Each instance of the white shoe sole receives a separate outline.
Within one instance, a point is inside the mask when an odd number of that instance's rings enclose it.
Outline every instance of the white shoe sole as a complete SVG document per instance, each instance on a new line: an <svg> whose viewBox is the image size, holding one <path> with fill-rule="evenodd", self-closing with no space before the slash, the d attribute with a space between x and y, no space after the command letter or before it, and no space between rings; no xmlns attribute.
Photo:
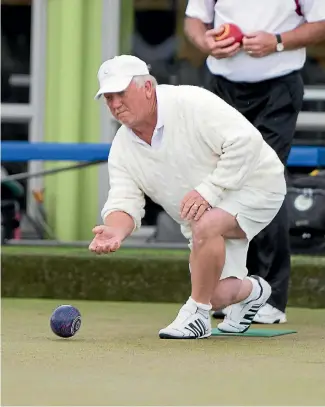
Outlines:
<svg viewBox="0 0 325 407"><path fill-rule="evenodd" d="M260 324L280 324L287 323L287 320L286 315L276 316L259 316L257 313L254 318L253 323Z"/></svg>
<svg viewBox="0 0 325 407"><path fill-rule="evenodd" d="M199 339L203 339L207 338L211 336L212 332L211 332L199 337L187 336L189 337L184 336L180 337L171 335L172 334L163 333L159 333L159 338L162 339L179 339L181 340L186 339L195 340Z"/></svg>

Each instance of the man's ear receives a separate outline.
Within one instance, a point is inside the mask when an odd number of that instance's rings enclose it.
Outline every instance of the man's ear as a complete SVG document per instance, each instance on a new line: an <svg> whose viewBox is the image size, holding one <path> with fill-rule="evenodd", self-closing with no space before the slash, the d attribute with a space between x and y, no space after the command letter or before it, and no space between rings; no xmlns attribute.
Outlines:
<svg viewBox="0 0 325 407"><path fill-rule="evenodd" d="M146 81L144 87L145 85L145 91L147 99L150 99L151 98L154 91L154 89L153 85L151 81Z"/></svg>

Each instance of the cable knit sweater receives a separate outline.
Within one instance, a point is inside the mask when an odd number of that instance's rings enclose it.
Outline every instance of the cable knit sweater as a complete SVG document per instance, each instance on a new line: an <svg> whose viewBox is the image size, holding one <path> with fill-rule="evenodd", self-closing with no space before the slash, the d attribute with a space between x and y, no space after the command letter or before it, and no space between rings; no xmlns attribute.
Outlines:
<svg viewBox="0 0 325 407"><path fill-rule="evenodd" d="M191 86L159 85L157 89L159 122L163 132L161 143L157 149L137 141L135 136L126 126L121 126L113 140L108 161L110 187L108 197L101 214L104 219L112 211L124 211L134 218L136 228L141 226L141 219L144 215L144 193L148 195L153 201L161 205L170 216L181 225L184 235L190 239L189 224L180 218L180 203L187 192L196 189L214 208L221 201L225 190L256 189L271 192L285 194L284 168L273 149L265 143L259 131L238 112L214 94L202 88Z"/></svg>

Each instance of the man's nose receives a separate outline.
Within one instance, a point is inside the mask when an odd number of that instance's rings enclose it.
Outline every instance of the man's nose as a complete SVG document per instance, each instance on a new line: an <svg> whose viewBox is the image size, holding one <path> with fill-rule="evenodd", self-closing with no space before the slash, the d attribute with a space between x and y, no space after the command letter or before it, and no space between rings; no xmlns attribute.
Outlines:
<svg viewBox="0 0 325 407"><path fill-rule="evenodd" d="M110 107L114 109L119 108L121 105L121 98L120 96L116 94L112 94L111 97L110 103Z"/></svg>

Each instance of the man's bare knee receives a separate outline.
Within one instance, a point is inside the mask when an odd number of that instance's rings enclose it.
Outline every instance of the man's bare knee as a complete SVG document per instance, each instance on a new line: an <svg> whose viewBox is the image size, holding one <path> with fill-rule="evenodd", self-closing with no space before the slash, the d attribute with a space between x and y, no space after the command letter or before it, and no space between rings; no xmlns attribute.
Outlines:
<svg viewBox="0 0 325 407"><path fill-rule="evenodd" d="M200 246L204 244L209 240L210 241L222 236L223 229L222 224L222 214L215 213L211 216L214 210L210 210L205 213L199 220L192 223L192 230L193 246ZM218 222L219 217L220 221Z"/></svg>
<svg viewBox="0 0 325 407"><path fill-rule="evenodd" d="M236 217L219 208L214 208L207 212L201 217L199 221L192 223L192 227L193 243L202 243L209 239L217 238L219 236L229 239L239 239L247 237L240 227L237 221Z"/></svg>

